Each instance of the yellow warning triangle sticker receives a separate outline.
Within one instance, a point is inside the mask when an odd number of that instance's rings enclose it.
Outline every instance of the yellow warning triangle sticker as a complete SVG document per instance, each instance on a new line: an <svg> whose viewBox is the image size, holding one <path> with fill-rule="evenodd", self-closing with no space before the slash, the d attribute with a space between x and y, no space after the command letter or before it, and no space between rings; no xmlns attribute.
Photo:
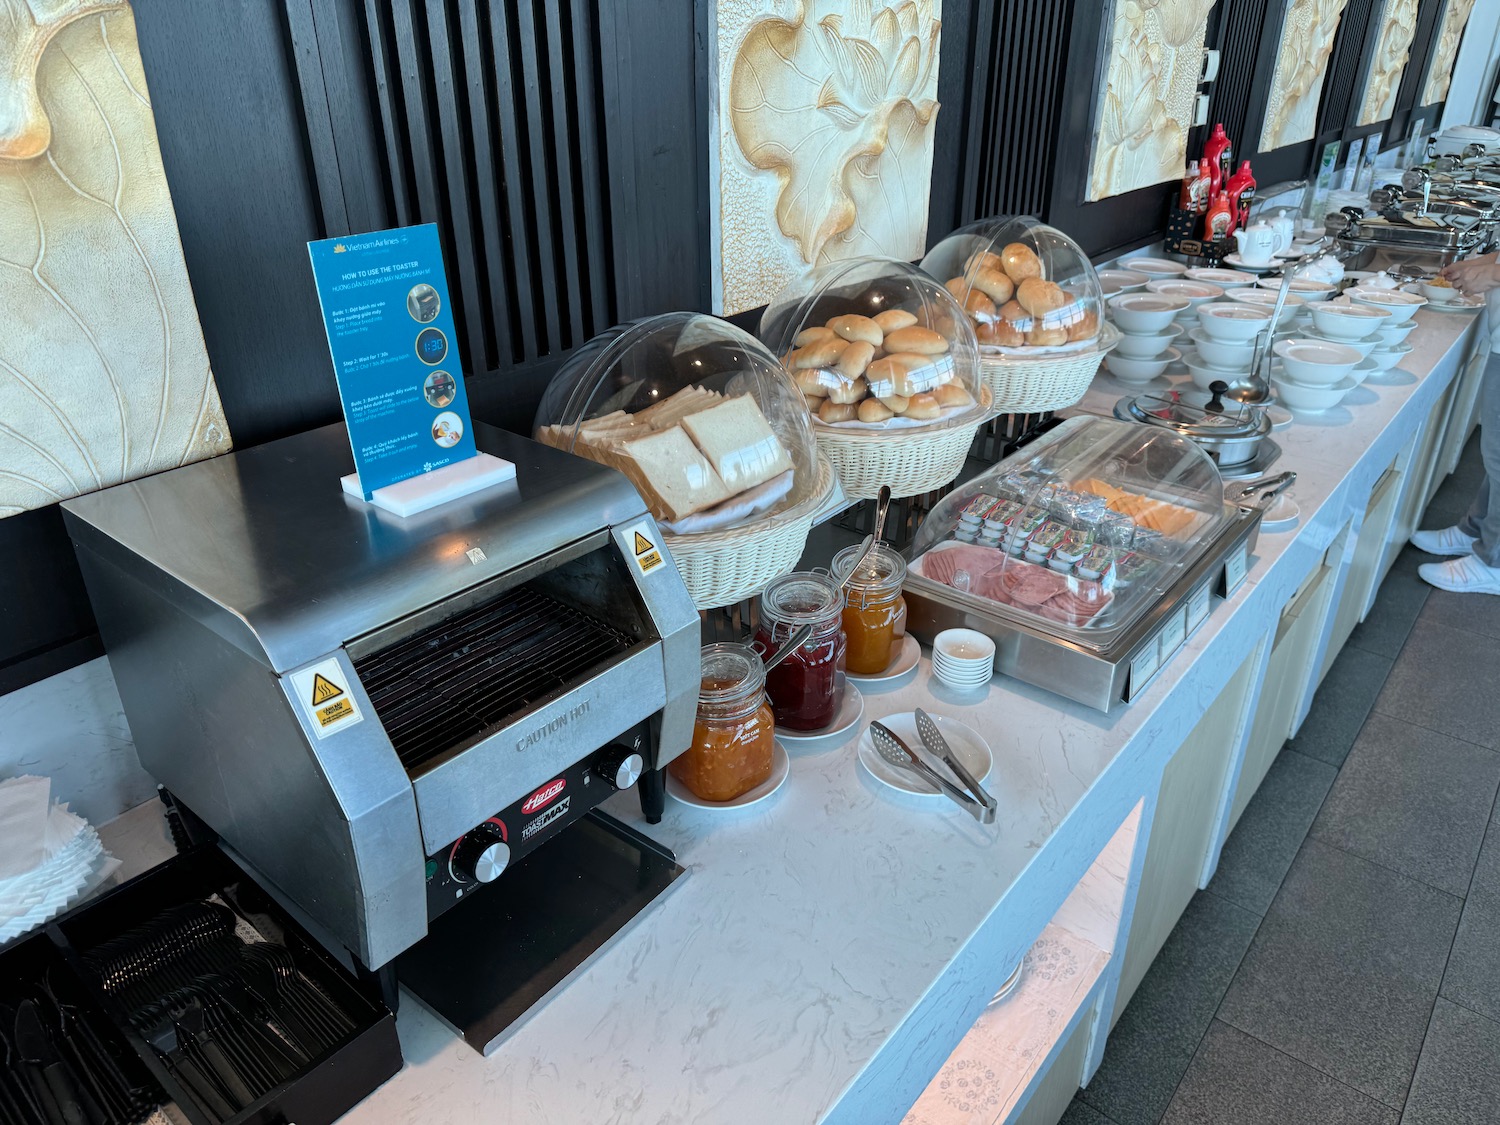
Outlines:
<svg viewBox="0 0 1500 1125"><path fill-rule="evenodd" d="M311 702L313 706L318 706L338 697L343 694L344 690L320 674L315 674L312 687L312 695Z"/></svg>
<svg viewBox="0 0 1500 1125"><path fill-rule="evenodd" d="M643 555L655 549L653 544L638 531L634 532L634 553L638 556Z"/></svg>

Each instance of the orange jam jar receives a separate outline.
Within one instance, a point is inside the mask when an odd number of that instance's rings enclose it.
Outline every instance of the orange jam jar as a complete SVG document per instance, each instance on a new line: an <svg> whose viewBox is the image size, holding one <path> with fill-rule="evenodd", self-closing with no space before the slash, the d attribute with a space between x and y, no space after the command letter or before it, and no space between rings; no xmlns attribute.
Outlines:
<svg viewBox="0 0 1500 1125"><path fill-rule="evenodd" d="M847 638L846 671L860 676L881 673L899 652L906 631L907 607L900 591L907 572L906 561L891 546L881 543L876 545L844 590L843 628ZM835 581L841 582L859 558L860 546L854 545L841 551L833 559L832 570Z"/></svg>
<svg viewBox="0 0 1500 1125"><path fill-rule="evenodd" d="M673 777L702 801L730 801L768 780L773 767L774 717L765 693L765 675L762 660L751 648L743 644L721 643L702 647L700 694L691 747L667 765Z"/></svg>

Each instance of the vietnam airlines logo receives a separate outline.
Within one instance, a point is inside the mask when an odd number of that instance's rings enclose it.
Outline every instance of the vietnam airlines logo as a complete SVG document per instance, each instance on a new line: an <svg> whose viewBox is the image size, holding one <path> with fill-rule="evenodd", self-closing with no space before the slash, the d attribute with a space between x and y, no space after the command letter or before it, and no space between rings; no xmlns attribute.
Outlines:
<svg viewBox="0 0 1500 1125"><path fill-rule="evenodd" d="M333 253L341 253L346 252L347 248L343 243L336 243L333 249Z"/></svg>

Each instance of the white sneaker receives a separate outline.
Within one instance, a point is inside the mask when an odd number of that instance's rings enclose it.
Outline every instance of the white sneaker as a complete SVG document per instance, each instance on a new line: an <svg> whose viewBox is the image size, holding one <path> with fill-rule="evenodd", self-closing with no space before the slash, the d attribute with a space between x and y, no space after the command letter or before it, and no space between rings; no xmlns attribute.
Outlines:
<svg viewBox="0 0 1500 1125"><path fill-rule="evenodd" d="M1478 558L1471 554L1442 563L1424 564L1418 568L1419 577L1439 589L1459 593L1480 593L1500 595L1500 567L1490 567L1480 562Z"/></svg>
<svg viewBox="0 0 1500 1125"><path fill-rule="evenodd" d="M1471 554L1476 539L1462 533L1457 526L1442 529L1418 531L1411 536L1410 543L1419 550L1429 554L1443 556L1459 556Z"/></svg>

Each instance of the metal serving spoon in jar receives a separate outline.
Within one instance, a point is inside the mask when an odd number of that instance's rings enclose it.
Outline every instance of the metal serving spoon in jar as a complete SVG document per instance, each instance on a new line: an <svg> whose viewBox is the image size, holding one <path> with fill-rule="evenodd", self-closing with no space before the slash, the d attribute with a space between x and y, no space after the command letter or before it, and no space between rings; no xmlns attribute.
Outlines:
<svg viewBox="0 0 1500 1125"><path fill-rule="evenodd" d="M763 657L763 671L768 672L775 667L803 645L810 637L814 628L814 623L808 623L803 625L791 634L785 642L767 657Z"/></svg>
<svg viewBox="0 0 1500 1125"><path fill-rule="evenodd" d="M854 577L864 566L881 539L891 500L891 490L889 486L883 485L878 493L873 532L865 537L851 567L839 584L840 591L847 587Z"/></svg>

